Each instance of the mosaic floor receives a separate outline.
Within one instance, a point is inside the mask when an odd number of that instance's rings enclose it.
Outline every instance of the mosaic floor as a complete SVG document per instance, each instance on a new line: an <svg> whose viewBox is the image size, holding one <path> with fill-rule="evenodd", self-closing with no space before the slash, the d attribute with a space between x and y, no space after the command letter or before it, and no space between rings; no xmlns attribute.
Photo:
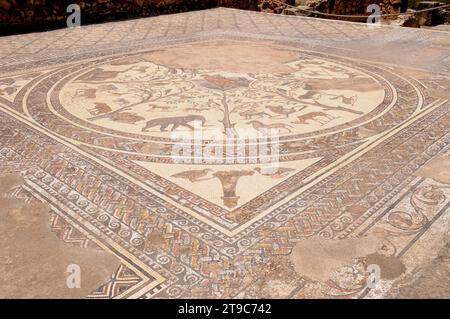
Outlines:
<svg viewBox="0 0 450 319"><path fill-rule="evenodd" d="M367 25L291 16L282 16L220 8L210 10L0 38L0 172L3 185L0 196L4 232L16 231L2 238L0 256L13 256L0 265L0 286L7 287L3 297L176 298L308 298L450 297L448 276L435 277L449 271L450 167L450 36L449 32L389 27L372 28ZM276 129L279 133L279 169L266 171L260 162L179 162L174 157L175 135L190 135L199 123L205 136L214 135L225 141L230 131ZM48 273L57 273L64 279L67 264L81 264L81 283L90 283L81 294L54 289ZM429 276L444 287L435 292L427 288ZM380 272L373 285L370 265L378 265ZM42 251L39 257L18 253L22 251ZM211 147L206 140L198 146L204 152ZM33 285L26 279L34 264ZM259 148L269 142L257 140ZM442 270L435 270L436 259ZM214 154L226 154L214 148Z"/></svg>

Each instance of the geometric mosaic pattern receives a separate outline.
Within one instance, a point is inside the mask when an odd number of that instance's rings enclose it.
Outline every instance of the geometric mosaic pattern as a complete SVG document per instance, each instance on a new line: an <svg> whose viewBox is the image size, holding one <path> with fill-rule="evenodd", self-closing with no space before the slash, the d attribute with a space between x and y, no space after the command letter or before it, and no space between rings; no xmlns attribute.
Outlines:
<svg viewBox="0 0 450 319"><path fill-rule="evenodd" d="M401 259L411 270L433 243L430 233L445 234L450 204L449 176L434 167L449 165L450 121L450 41L445 32L386 27L379 29L360 24L287 16L279 16L221 8L187 13L0 39L0 120L0 153L1 173L21 171L25 179L24 191L35 199L49 203L52 210L52 231L69 244L108 250L123 262L110 281L97 288L88 298L132 298L271 297L294 298L317 297L377 297L389 290L389 280L380 291L366 288L366 261L363 257L326 282L316 282L294 271L289 258L295 244L316 234L328 239L354 238L383 233L384 253ZM280 130L280 168L276 174L264 173L259 163L232 164L180 163L173 160L174 133L192 133L194 121L200 122L207 136L218 130L222 139L227 129L275 128ZM207 150L208 142L199 146Z"/></svg>
<svg viewBox="0 0 450 319"><path fill-rule="evenodd" d="M142 279L137 276L129 269L125 266L121 265L117 271L112 277L111 281L100 287L87 298L91 299L108 299L116 297L120 295L125 292L133 286L139 283Z"/></svg>

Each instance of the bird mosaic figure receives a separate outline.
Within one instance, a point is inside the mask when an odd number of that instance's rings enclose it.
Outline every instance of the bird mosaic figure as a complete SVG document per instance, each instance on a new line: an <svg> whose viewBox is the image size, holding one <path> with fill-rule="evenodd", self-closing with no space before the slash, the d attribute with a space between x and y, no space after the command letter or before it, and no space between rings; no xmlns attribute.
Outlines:
<svg viewBox="0 0 450 319"><path fill-rule="evenodd" d="M188 180L191 182L195 182L203 180L212 179L210 178L205 178L208 174L208 173L212 171L211 169L202 169L200 170L191 170L185 171L171 175L171 177L180 178Z"/></svg>
<svg viewBox="0 0 450 319"><path fill-rule="evenodd" d="M286 177L293 171L295 171L295 169L288 168L282 167L271 169L266 169L258 167L254 169L254 170L262 175L266 176L270 176L272 178L277 179Z"/></svg>

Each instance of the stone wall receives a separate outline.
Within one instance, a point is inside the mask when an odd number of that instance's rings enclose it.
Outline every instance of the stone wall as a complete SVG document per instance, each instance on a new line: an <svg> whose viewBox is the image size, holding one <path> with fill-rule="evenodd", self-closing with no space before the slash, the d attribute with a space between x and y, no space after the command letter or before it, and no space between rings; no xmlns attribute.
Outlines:
<svg viewBox="0 0 450 319"><path fill-rule="evenodd" d="M371 4L377 3L380 6L382 13L399 13L401 5L401 0L384 0L380 1L368 0L328 0L323 2L326 4L326 12L337 14L362 14L366 13L367 7Z"/></svg>
<svg viewBox="0 0 450 319"><path fill-rule="evenodd" d="M250 1L238 0L0 0L0 34L6 34L18 32L23 32L64 27L68 14L65 10L69 4L76 3L81 7L82 12L81 19L83 24L87 24L112 20L151 16L155 15L203 9L215 7L219 5L223 2L228 2L232 5L241 6L244 8L243 3L247 3Z"/></svg>
<svg viewBox="0 0 450 319"><path fill-rule="evenodd" d="M415 4L416 10L407 9L409 1L403 0L380 0L376 1L372 0L295 0L296 7L284 10L285 14L303 15L316 17L338 19L359 22L364 22L368 19L365 17L359 18L354 16L368 15L367 8L370 4L377 3L380 7L383 15L382 22L386 24L392 24L411 27L432 26L446 23L450 23L450 9L440 9L424 12L420 12L420 10L440 7L445 4L449 4L450 0L446 0L446 2L436 1L425 1ZM344 17L328 16L325 14L342 15ZM311 13L308 11L315 11L322 12L319 14ZM406 13L403 15L395 15L398 13Z"/></svg>
<svg viewBox="0 0 450 319"><path fill-rule="evenodd" d="M81 24L88 24L113 20L143 17L211 8L221 6L249 10L257 10L263 6L268 7L280 6L273 3L267 4L273 0L0 0L0 35L22 32L50 29L61 27L65 27L68 14L66 11L68 4L77 3L81 8L82 13L81 17ZM280 0L287 3L294 4L296 0Z"/></svg>
<svg viewBox="0 0 450 319"><path fill-rule="evenodd" d="M308 7L313 10L328 13L343 15L354 15L365 14L368 6L375 3L379 5L381 9L382 13L399 13L402 8L402 2L404 6L406 4L401 0L380 0L376 1L372 0L295 0L296 6Z"/></svg>
<svg viewBox="0 0 450 319"><path fill-rule="evenodd" d="M406 11L408 4L408 0L294 0L295 7L291 8L285 7L283 13L287 14L336 19L359 22L365 22L369 14L367 11L368 6L372 4L379 4L382 14L394 14ZM319 14L310 13L311 11L322 12ZM335 15L342 15L346 17L338 17ZM365 16L363 17L352 17L350 16Z"/></svg>

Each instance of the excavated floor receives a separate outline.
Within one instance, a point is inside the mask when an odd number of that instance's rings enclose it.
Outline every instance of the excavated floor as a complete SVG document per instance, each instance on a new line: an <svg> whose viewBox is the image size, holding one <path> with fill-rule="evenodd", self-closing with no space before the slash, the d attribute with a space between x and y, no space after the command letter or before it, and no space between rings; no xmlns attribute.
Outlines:
<svg viewBox="0 0 450 319"><path fill-rule="evenodd" d="M449 298L450 140L450 32L369 25L301 17L274 15L220 8L209 10L0 38L0 216L0 277L1 297L100 298L354 298L438 297ZM78 264L81 288L69 288L68 279ZM238 162L237 140L245 146L243 160ZM276 159L277 170L267 169L264 159ZM243 132L253 132L252 138L242 138ZM252 145L259 153L247 156Z"/></svg>

